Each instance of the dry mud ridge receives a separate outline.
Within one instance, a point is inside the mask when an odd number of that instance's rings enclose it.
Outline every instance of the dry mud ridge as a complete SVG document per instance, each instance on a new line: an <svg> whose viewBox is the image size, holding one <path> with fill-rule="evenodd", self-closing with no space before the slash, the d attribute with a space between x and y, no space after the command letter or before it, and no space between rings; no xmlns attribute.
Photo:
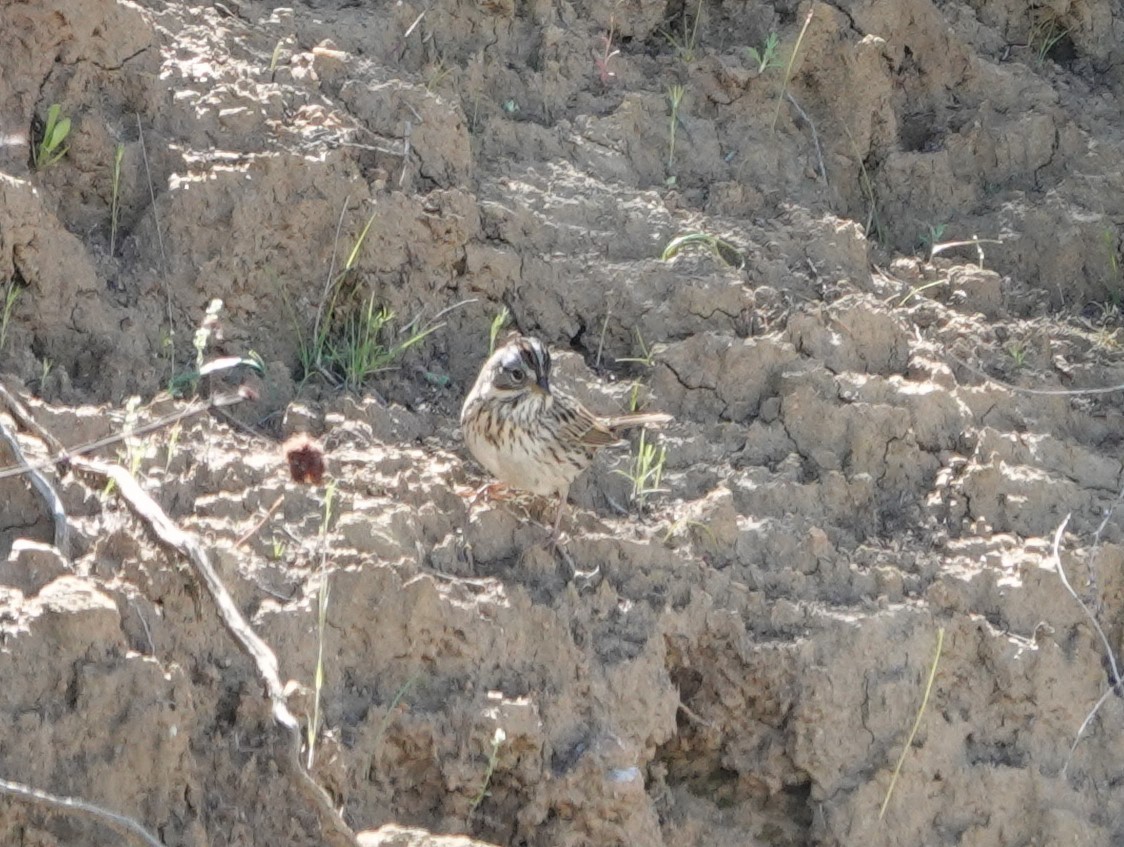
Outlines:
<svg viewBox="0 0 1124 847"><path fill-rule="evenodd" d="M631 845L1111 845L1124 843L1124 707L1112 690L1124 627L1121 391L1080 392L1124 384L1121 231L1124 220L1124 5L1118 0L838 0L831 2L532 0L353 2L6 0L0 6L0 371L43 426L71 445L183 407L158 393L194 363L193 335L213 298L225 304L206 356L259 354L267 367L235 420L204 416L110 449L178 525L200 539L239 609L274 653L303 727L314 715L318 653L323 674L312 776L366 844ZM275 723L258 671L225 629L198 575L104 481L53 473L70 523L70 556L53 551L50 514L25 477L0 478L0 776L131 816L168 846L329 844L322 818L274 753ZM572 491L573 517L557 555L546 544L539 502L468 502L463 493L485 481L456 436L457 410L487 351L490 323L503 307L556 351L557 379L606 414L628 408L635 383L646 407L676 416L654 442L667 448L661 494L633 499L627 447L606 451ZM300 368L319 313L336 340L368 303L395 313L381 338L393 347L421 326L440 325L356 393ZM43 847L124 843L99 823L0 797L0 844ZM323 441L333 488L292 483L274 440L305 429ZM62 159L32 164L51 104L73 121ZM727 246L658 257L682 233L708 233ZM29 459L46 455L41 441L19 430ZM984 239L929 255L933 243ZM943 634L927 704L912 735Z"/></svg>

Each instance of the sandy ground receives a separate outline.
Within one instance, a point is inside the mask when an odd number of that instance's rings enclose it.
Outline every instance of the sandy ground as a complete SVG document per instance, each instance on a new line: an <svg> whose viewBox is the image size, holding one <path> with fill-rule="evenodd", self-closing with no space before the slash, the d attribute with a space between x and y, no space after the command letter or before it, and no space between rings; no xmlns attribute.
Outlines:
<svg viewBox="0 0 1124 847"><path fill-rule="evenodd" d="M185 408L160 393L194 366L193 337L215 297L224 303L203 357L258 355L264 365L202 380L200 396L243 380L259 399L107 448L179 526L201 540L237 608L276 655L302 730L319 714L311 776L367 845L454 847L472 838L513 847L795 847L799 845L1110 845L1124 842L1124 707L1112 693L1124 624L1121 391L1086 392L1123 384L1124 16L1118 1L866 0L823 2L342 2L41 0L0 6L0 375L44 427L70 446ZM276 727L260 674L226 629L198 576L103 480L51 471L67 514L69 555L50 548L56 526L24 475L0 480L0 776L128 814L169 846L327 844L322 818L274 753ZM547 546L549 503L466 499L485 479L457 435L458 408L487 353L492 320L506 306L513 326L551 345L560 383L606 414L641 404L676 417L653 441L667 451L661 491L637 498L627 474L635 445L606 451L574 487L569 525L558 552ZM422 326L437 328L357 388L301 364L320 317L336 339L369 304L394 313L380 338L391 348ZM0 797L0 843L40 847L123 843L102 825ZM320 486L292 482L277 442L300 431L321 439L329 473ZM33 161L50 104L72 120L65 156L46 166ZM688 232L722 241L660 260L666 244ZM19 431L29 459L50 454L30 431Z"/></svg>

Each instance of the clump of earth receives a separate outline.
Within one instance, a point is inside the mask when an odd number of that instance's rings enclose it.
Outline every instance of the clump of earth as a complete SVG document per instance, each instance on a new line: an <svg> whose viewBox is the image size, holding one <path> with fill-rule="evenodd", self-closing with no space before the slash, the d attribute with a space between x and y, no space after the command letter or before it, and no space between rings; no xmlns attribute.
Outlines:
<svg viewBox="0 0 1124 847"><path fill-rule="evenodd" d="M126 467L172 521L204 545L237 608L276 656L305 740L301 762L364 845L629 845L1106 845L1124 841L1124 710L1117 690L1124 607L1122 468L1124 141L1124 14L1109 0L931 2L927 0L414 3L44 0L0 7L0 376L65 446L134 431L97 455ZM0 476L0 777L131 817L166 845L324 844L323 820L273 753L274 716L255 665L229 634L197 575L112 487L49 465L69 530L69 550L55 547L58 524L25 474ZM638 474L636 441L605 450L574 487L560 544L550 545L550 506L533 497L473 498L489 480L458 438L457 414L493 339L516 329L551 347L558 383L601 414L661 410L676 420L645 436L662 474ZM122 843L100 823L3 795L0 842L31 846ZM298 432L320 441L326 478L293 481L277 443ZM140 427L241 382L257 399L142 434ZM341 362L351 328L372 326L381 360L358 376ZM30 462L50 460L53 448L3 413ZM198 366L225 356L258 361L199 377ZM50 156L51 106L70 129Z"/></svg>

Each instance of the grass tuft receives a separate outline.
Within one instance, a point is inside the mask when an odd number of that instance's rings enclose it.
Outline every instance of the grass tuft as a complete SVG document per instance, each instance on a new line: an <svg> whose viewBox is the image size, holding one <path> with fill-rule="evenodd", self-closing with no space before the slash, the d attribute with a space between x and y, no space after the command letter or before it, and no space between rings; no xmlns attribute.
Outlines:
<svg viewBox="0 0 1124 847"><path fill-rule="evenodd" d="M654 350L647 345L639 329L636 327L635 332L638 344L641 351L642 355L638 357L625 357L615 360L618 362L624 362L641 364L646 367L651 367L654 362ZM633 411L636 410L634 406Z"/></svg>
<svg viewBox="0 0 1124 847"><path fill-rule="evenodd" d="M815 9L814 4L809 10L786 67L780 93L778 97L771 128L774 132L779 116L781 107L788 85L791 80L793 69L804 38L812 20Z"/></svg>
<svg viewBox="0 0 1124 847"><path fill-rule="evenodd" d="M698 32L702 16L703 0L699 0L688 32L687 17L685 7L682 13L682 34L678 36L666 30L659 31L674 49L679 59L685 63L690 63L695 60L698 43Z"/></svg>
<svg viewBox="0 0 1124 847"><path fill-rule="evenodd" d="M632 456L629 471L619 470L615 471L632 482L631 499L640 513L644 511L651 496L665 491L661 486L666 459L666 447L648 442L646 430L641 430L636 449Z"/></svg>
<svg viewBox="0 0 1124 847"><path fill-rule="evenodd" d="M1069 29L1064 27L1054 18L1048 15L1039 20L1032 28L1029 37L1029 45L1035 53L1036 59L1036 66L1041 67L1054 49L1069 33Z"/></svg>
<svg viewBox="0 0 1124 847"><path fill-rule="evenodd" d="M377 213L372 213L353 245L340 271L335 273L335 251L311 335L305 335L294 316L298 337L298 353L303 379L318 373L334 385L341 385L352 391L360 391L371 376L387 369L407 350L446 324L440 323L419 327L416 320L405 327L405 339L390 341L394 313L377 303L373 294L354 311L347 312L341 303L341 293L356 265ZM346 209L346 201L336 229L337 242Z"/></svg>

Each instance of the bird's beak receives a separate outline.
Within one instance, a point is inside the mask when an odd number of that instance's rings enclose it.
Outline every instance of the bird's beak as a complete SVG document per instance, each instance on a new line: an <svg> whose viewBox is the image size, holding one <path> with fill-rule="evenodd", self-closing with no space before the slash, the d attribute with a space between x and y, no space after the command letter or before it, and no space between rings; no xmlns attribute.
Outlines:
<svg viewBox="0 0 1124 847"><path fill-rule="evenodd" d="M539 393L550 395L550 388L548 379L545 375L538 377L535 388Z"/></svg>

